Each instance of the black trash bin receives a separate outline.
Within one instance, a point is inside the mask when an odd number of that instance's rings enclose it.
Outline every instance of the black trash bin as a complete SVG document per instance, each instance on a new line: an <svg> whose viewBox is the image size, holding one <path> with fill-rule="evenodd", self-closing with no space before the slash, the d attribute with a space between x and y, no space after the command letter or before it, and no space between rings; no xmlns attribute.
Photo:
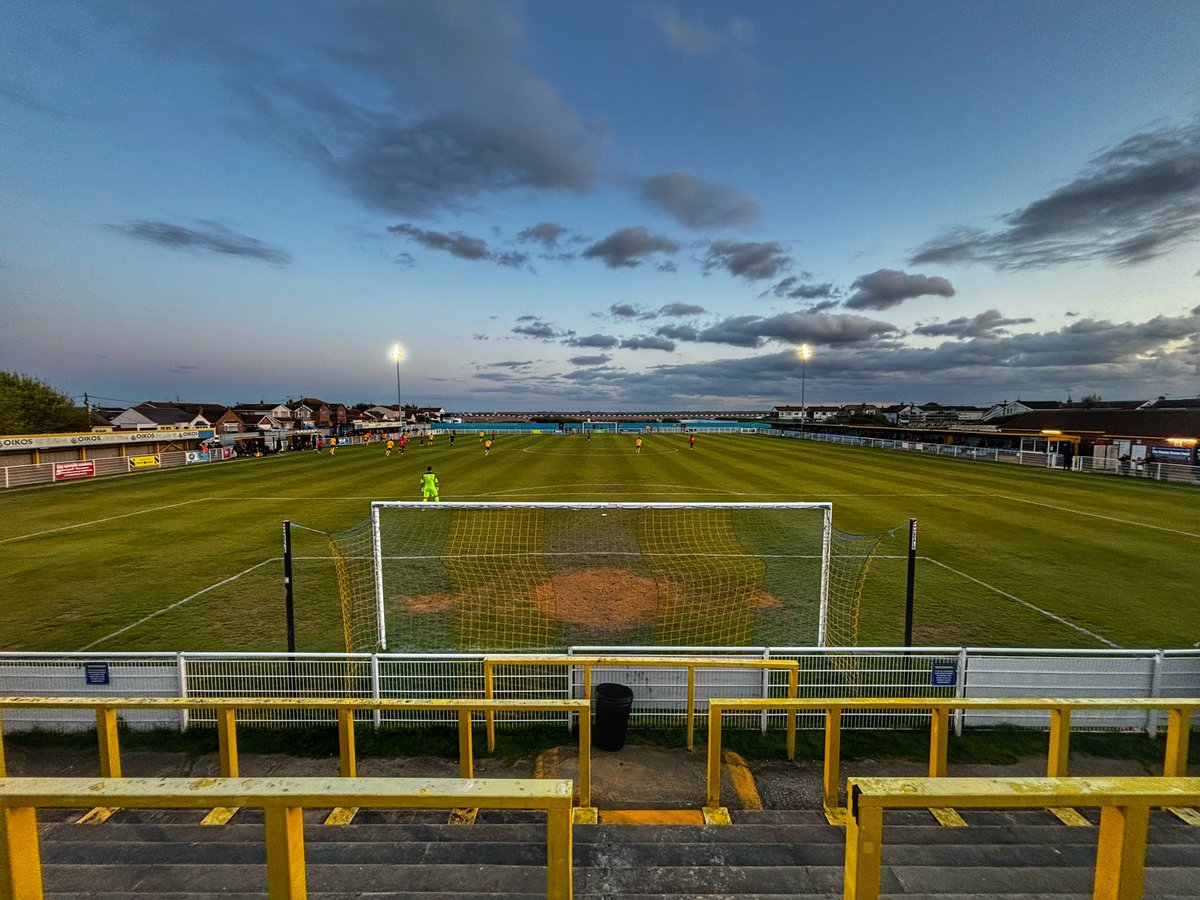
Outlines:
<svg viewBox="0 0 1200 900"><path fill-rule="evenodd" d="M633 696L633 692L629 687L614 683L603 683L595 686L596 715L592 742L594 747L608 751L618 751L624 746Z"/></svg>

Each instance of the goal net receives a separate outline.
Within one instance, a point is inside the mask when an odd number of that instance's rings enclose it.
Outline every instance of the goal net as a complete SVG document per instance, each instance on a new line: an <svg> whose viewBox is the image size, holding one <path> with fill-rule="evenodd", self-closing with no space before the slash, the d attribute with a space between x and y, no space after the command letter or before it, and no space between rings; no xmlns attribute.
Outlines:
<svg viewBox="0 0 1200 900"><path fill-rule="evenodd" d="M330 538L338 577L346 644L348 651L562 649L571 645L704 646L853 645L857 636L858 600L866 567L881 536L843 535L832 528L832 504L441 503L376 502L369 520Z"/></svg>

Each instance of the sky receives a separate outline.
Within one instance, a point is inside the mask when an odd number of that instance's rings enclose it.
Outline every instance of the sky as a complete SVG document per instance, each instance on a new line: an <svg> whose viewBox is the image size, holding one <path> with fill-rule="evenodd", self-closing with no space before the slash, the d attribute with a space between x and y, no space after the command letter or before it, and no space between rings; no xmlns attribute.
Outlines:
<svg viewBox="0 0 1200 900"><path fill-rule="evenodd" d="M398 370L388 351L401 344L400 399L455 410L726 410L865 401L988 405L1006 400L1200 396L1200 3L1193 2L687 2L481 2L7 0L0 16L0 365L105 406L174 399L228 404L306 396L342 403L396 403Z"/></svg>

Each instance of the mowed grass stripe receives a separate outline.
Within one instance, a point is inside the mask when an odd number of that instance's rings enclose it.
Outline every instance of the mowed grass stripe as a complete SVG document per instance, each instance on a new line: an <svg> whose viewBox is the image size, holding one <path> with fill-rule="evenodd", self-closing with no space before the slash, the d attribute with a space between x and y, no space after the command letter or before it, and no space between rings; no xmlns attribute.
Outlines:
<svg viewBox="0 0 1200 900"><path fill-rule="evenodd" d="M0 638L2 649L75 649L204 590L200 596L102 645L101 649L277 650L283 647L282 575L268 566L234 577L280 553L280 523L284 518L323 531L343 531L367 517L369 499L419 499L418 476L430 464L440 476L443 499L672 501L833 500L839 529L875 533L921 520L920 553L970 578L927 565L918 568L917 639L928 644L1097 646L1093 641L994 592L1004 592L1125 646L1188 646L1196 639L1189 624L1200 619L1200 604L1191 588L1199 576L1193 533L1200 531L1195 492L1181 486L748 435L698 435L696 450L688 450L685 435L651 434L640 457L633 454L633 435L500 437L489 459L472 435L385 458L381 447L344 448L333 458L312 452L12 492L0 496L0 588L10 600ZM309 560L297 564L296 590L300 649L339 650L340 624L332 566ZM863 642L897 644L902 631L904 566L899 559L875 561L864 597ZM329 551L322 537L296 531L297 554L324 559ZM903 557L903 533L881 551Z"/></svg>

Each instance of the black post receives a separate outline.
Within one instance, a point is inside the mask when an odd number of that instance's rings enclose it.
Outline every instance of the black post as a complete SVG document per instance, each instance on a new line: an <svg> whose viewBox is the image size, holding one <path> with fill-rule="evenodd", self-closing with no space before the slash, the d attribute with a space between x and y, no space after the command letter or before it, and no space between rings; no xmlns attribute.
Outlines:
<svg viewBox="0 0 1200 900"><path fill-rule="evenodd" d="M291 522L285 520L283 524L283 552L287 639L287 649L289 653L296 653L295 638L294 605L292 567Z"/></svg>
<svg viewBox="0 0 1200 900"><path fill-rule="evenodd" d="M917 539L917 520L914 518L909 520L909 546L907 568L907 585L905 623L904 646L912 647L915 592L915 574Z"/></svg>

